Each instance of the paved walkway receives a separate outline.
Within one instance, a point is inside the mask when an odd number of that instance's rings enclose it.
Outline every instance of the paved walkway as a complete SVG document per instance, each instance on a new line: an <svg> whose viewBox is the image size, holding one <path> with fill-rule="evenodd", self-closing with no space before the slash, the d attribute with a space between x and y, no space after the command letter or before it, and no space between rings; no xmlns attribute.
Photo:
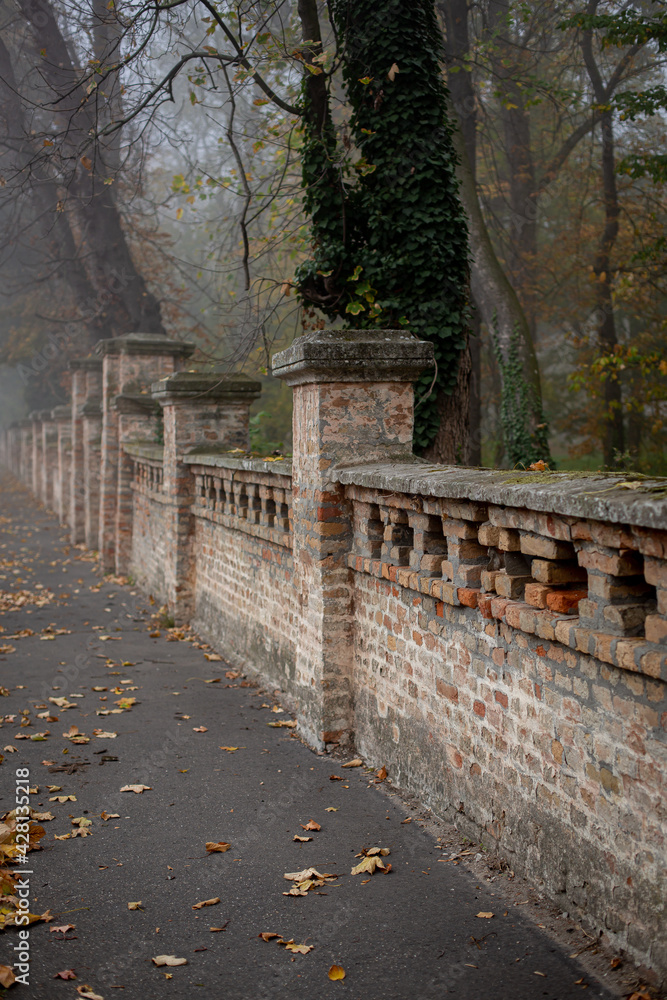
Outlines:
<svg viewBox="0 0 667 1000"><path fill-rule="evenodd" d="M464 867L471 854L443 862L466 848L441 826L442 843L417 821L418 813L363 768L343 769L341 760L313 753L286 728L269 724L289 720L272 695L250 684L193 642L179 641L154 622L156 608L130 586L99 578L87 554L68 546L55 520L5 476L0 489L0 591L28 591L29 604L1 613L0 682L11 692L0 700L3 721L0 746L15 745L0 768L2 813L14 807L14 769L29 766L33 809L52 812L55 818L45 823L44 849L28 854L32 913L52 912L55 920L31 925L29 986L13 986L8 994L46 1000L75 996L84 985L103 1000L306 998L338 997L359 1000L428 1000L452 995L472 1000L566 1000L582 996L617 997L612 978L604 988L569 953L587 938L573 930L566 950L524 914L540 899L520 881ZM340 876L297 897L283 895L292 885L282 875L311 867ZM390 874L350 875L362 849L389 847ZM19 933L13 928L0 935L0 962L11 966ZM312 946L308 954L292 953L283 945L257 937L265 931ZM90 836L61 839L81 817L91 821ZM164 954L188 959L181 967L157 967L151 959ZM114 709L122 694L137 701L121 714L98 715L95 710ZM63 736L74 725L91 740L77 745ZM230 842L229 851L206 854L206 842ZM342 981L327 978L333 964L346 970ZM141 793L119 791L127 784L151 786ZM49 731L44 741L14 738ZM543 920L558 925L556 911L545 910ZM65 697L70 706L64 710L47 699ZM117 738L93 736L95 729L117 733ZM75 796L75 801L51 801L56 794ZM196 909L197 902L219 898L216 904ZM77 979L52 978L70 969ZM304 831L311 818L321 830ZM35 634L10 639L25 628ZM22 712L31 725L19 728ZM58 718L38 719L45 710Z"/></svg>

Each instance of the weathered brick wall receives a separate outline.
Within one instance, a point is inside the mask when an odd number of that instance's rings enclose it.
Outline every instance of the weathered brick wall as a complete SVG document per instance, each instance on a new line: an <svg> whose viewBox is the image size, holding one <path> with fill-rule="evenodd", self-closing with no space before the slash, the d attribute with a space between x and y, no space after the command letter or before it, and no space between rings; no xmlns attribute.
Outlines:
<svg viewBox="0 0 667 1000"><path fill-rule="evenodd" d="M355 738L360 749L371 761L385 763L392 777L472 836L486 839L570 912L606 932L617 945L663 970L667 964L664 903L666 896L667 645L652 640L663 635L667 565L667 533L522 509L397 493L395 476L392 491L348 485L347 494L354 507L355 538L349 560L354 586L354 630ZM595 594L597 632L591 630L591 593ZM364 469L344 476L363 480ZM507 556L521 552L523 564Z"/></svg>
<svg viewBox="0 0 667 1000"><path fill-rule="evenodd" d="M128 565L138 584L209 638L225 659L258 673L266 683L282 689L305 737L316 745L354 740L366 758L473 837L482 837L570 912L667 979L667 787L667 481L436 467L420 463L410 452L413 412L411 382L427 364L430 348L400 331L319 331L302 338L278 358L276 373L295 387L294 462L247 458L247 413L257 385L242 377L179 372L151 387L163 411L164 448L158 445L160 418L141 414L147 394L123 382L106 400L107 456L95 451L102 415L93 396L81 408L86 539L96 539L106 516L96 479L101 466L108 469L107 495L116 519L103 565ZM54 482L62 482L50 411L33 414L29 428L8 430L1 445L5 461L51 503ZM122 378L139 377L130 356Z"/></svg>

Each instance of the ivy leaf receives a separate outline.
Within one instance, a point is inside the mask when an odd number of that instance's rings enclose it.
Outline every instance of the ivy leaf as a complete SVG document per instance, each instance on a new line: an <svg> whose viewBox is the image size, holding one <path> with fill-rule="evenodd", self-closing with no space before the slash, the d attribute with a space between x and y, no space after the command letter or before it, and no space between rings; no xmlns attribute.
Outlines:
<svg viewBox="0 0 667 1000"><path fill-rule="evenodd" d="M360 313L365 311L365 307L362 302L354 301L349 303L346 308L346 313L349 313L353 315L357 315Z"/></svg>

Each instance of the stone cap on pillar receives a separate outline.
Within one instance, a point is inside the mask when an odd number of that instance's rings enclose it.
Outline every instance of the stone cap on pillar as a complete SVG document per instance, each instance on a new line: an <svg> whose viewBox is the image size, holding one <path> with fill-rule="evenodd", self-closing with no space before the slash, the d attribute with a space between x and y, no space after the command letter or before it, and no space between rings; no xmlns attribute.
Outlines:
<svg viewBox="0 0 667 1000"><path fill-rule="evenodd" d="M79 410L80 416L95 417L102 418L102 408L101 410L102 401L100 397L89 397L81 406Z"/></svg>
<svg viewBox="0 0 667 1000"><path fill-rule="evenodd" d="M121 354L152 355L169 355L181 357L189 357L195 349L195 345L188 342L178 341L157 333L142 333L136 332L117 337L100 340L95 347L96 353L103 355Z"/></svg>
<svg viewBox="0 0 667 1000"><path fill-rule="evenodd" d="M123 392L113 397L112 406L116 412L127 415L139 415L148 416L160 412L160 406L150 393L135 393Z"/></svg>
<svg viewBox="0 0 667 1000"><path fill-rule="evenodd" d="M101 371L103 363L101 358L88 357L84 358L80 358L70 359L68 366L70 370L75 371L85 370L83 371L92 370Z"/></svg>
<svg viewBox="0 0 667 1000"><path fill-rule="evenodd" d="M404 330L367 329L357 330L332 328L312 332L297 338L289 348L273 356L272 371L274 377L281 379L291 386L309 383L338 382L414 382L425 369L434 366L433 344L419 340Z"/></svg>
<svg viewBox="0 0 667 1000"><path fill-rule="evenodd" d="M71 420L72 410L70 405L60 405L51 410L51 415L52 419L58 422L63 422Z"/></svg>
<svg viewBox="0 0 667 1000"><path fill-rule="evenodd" d="M180 371L151 384L151 395L163 405L169 405L181 402L206 405L212 403L225 403L252 402L261 394L261 383L242 373L218 373L187 371Z"/></svg>
<svg viewBox="0 0 667 1000"><path fill-rule="evenodd" d="M40 420L43 422L51 422L53 419L52 414L52 410L48 409L43 410L35 411L37 415L36 419Z"/></svg>

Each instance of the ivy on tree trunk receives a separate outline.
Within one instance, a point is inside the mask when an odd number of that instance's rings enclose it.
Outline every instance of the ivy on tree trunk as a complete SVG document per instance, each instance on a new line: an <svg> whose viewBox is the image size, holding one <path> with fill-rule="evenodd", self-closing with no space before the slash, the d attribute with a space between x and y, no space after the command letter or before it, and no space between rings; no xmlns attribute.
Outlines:
<svg viewBox="0 0 667 1000"><path fill-rule="evenodd" d="M331 320L341 318L354 328L404 328L434 344L437 369L434 391L429 394L434 373L425 374L416 388L415 447L423 452L435 441L447 401L457 390L461 357L467 349L469 264L466 219L459 198L451 124L447 112L447 91L441 74L441 34L432 0L332 0L330 8L351 115L348 125L335 131L328 105L326 113L314 103L321 97L321 67L312 44L303 50L307 69L304 87L304 142L302 160L305 210L311 219L312 255L296 274L303 303L316 306Z"/></svg>

